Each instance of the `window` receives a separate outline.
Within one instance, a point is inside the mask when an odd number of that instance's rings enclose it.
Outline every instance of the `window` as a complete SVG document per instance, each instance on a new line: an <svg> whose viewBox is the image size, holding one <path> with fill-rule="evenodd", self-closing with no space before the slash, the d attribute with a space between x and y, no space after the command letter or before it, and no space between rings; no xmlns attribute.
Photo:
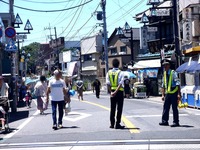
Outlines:
<svg viewBox="0 0 200 150"><path fill-rule="evenodd" d="M84 55L84 61L91 61L92 59L92 54L86 54L88 55Z"/></svg>
<svg viewBox="0 0 200 150"><path fill-rule="evenodd" d="M111 55L117 55L117 50L118 49L114 48L109 49L111 50Z"/></svg>
<svg viewBox="0 0 200 150"><path fill-rule="evenodd" d="M126 46L122 46L121 48L120 46L120 54L127 54L127 50Z"/></svg>
<svg viewBox="0 0 200 150"><path fill-rule="evenodd" d="M187 86L191 86L195 85L194 76L195 75L186 73L185 76L186 80L186 84Z"/></svg>

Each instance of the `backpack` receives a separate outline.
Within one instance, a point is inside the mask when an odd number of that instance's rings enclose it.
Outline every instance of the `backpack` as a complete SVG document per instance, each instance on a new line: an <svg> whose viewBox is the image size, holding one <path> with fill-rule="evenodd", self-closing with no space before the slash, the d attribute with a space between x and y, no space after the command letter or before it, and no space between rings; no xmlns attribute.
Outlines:
<svg viewBox="0 0 200 150"><path fill-rule="evenodd" d="M34 88L33 94L35 98L36 97L40 96L40 92L38 88Z"/></svg>

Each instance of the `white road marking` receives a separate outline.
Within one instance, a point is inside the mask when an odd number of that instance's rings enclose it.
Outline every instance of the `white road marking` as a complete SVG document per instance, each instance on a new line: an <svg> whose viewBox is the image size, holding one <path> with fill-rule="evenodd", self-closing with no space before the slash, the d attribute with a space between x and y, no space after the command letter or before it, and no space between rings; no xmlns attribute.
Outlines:
<svg viewBox="0 0 200 150"><path fill-rule="evenodd" d="M32 116L28 118L20 125L19 124L19 128L18 126L17 129L11 133L6 135L6 136L3 137L4 140L5 138L5 140L10 138L16 134L26 126L34 117L40 113L38 110L32 115Z"/></svg>
<svg viewBox="0 0 200 150"><path fill-rule="evenodd" d="M75 122L88 117L92 115L93 114L89 114L76 112L72 111L74 112L69 112L68 115L63 117L64 120ZM73 118L69 116L72 116L73 115L79 115L76 117L73 116L74 117Z"/></svg>

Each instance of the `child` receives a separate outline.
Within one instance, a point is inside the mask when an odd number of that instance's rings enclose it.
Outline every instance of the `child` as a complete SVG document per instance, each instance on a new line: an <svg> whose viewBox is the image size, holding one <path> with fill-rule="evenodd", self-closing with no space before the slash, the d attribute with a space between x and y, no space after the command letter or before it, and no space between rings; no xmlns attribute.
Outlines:
<svg viewBox="0 0 200 150"><path fill-rule="evenodd" d="M30 108L31 106L31 102L32 98L30 90L27 90L27 92L25 96L26 104L27 108Z"/></svg>
<svg viewBox="0 0 200 150"><path fill-rule="evenodd" d="M2 106L0 106L0 119L2 127L1 130L5 130L5 113L6 113Z"/></svg>

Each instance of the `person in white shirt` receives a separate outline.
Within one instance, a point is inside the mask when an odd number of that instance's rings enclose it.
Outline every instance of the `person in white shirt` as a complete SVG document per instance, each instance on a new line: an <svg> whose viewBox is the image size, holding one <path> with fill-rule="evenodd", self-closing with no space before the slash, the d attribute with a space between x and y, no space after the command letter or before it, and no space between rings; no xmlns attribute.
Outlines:
<svg viewBox="0 0 200 150"><path fill-rule="evenodd" d="M55 70L54 72L55 78L49 81L48 87L47 90L47 101L51 100L52 109L53 125L53 129L56 130L59 126L59 128L62 128L62 121L64 112L63 110L65 102L64 101L64 95L67 95L67 90L65 81L62 78L61 80L62 74L63 73L59 70ZM59 115L58 122L58 127L57 126L57 119L56 115L57 107L58 106Z"/></svg>
<svg viewBox="0 0 200 150"><path fill-rule="evenodd" d="M41 80L37 82L34 88L34 92L36 97L37 97L37 109L41 111L40 112L41 115L44 114L44 110L47 109L47 105L48 103L44 101L46 96L47 87L46 78L45 76L41 76L40 79ZM45 108L44 106L45 103Z"/></svg>

